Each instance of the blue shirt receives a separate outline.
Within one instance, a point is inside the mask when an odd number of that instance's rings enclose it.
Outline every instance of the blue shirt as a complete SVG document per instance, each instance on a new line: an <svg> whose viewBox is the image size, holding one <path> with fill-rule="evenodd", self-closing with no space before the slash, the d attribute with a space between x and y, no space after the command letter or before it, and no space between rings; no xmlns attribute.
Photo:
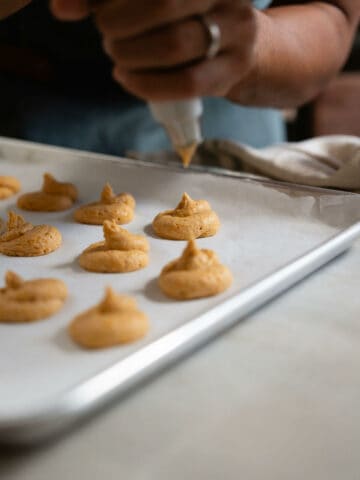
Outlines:
<svg viewBox="0 0 360 480"><path fill-rule="evenodd" d="M163 129L153 120L146 104L125 93L120 87L112 82L110 75L111 67L101 49L96 30L89 21L71 25L55 22L46 10L47 1L36 0L32 4L0 25L0 42L24 46L45 52L60 65L57 84L0 74L0 134L46 143L112 154L124 154L127 150L154 151L170 147ZM205 98L204 102L203 133L205 138L222 138L233 139L256 147L260 147L284 140L284 125L279 112L269 109L243 107L220 98ZM258 0L253 3L258 8L264 8L270 3L266 0ZM83 37L82 43L76 40Z"/></svg>

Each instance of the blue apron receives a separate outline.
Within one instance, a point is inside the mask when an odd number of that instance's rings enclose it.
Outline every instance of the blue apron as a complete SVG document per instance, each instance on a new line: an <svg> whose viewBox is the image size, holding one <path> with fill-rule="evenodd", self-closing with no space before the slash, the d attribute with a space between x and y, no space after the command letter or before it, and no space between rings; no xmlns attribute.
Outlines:
<svg viewBox="0 0 360 480"><path fill-rule="evenodd" d="M153 119L145 103L126 93L111 80L111 65L101 49L98 35L90 20L76 24L65 24L53 20L47 10L47 1L34 0L32 4L10 18L0 23L0 42L44 52L57 64L56 82L48 82L0 73L0 134L45 143L119 155L124 154L127 150L152 151L168 148L169 144L163 130ZM204 138L220 138L233 139L259 148L285 139L284 126L280 113L272 109L246 108L219 98L205 98L204 103L203 130ZM253 1L257 8L264 8L270 3L266 0Z"/></svg>

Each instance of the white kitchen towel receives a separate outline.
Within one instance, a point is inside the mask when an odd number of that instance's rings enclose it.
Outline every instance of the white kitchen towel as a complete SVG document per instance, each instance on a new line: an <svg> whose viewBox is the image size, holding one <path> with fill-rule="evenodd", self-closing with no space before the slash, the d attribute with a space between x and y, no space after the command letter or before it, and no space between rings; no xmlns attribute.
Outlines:
<svg viewBox="0 0 360 480"><path fill-rule="evenodd" d="M360 190L360 138L354 136L336 135L313 138L305 141L279 144L264 148L258 149L228 140L211 140L205 141L194 159L194 163L212 166L219 166L230 169L249 172L279 180L312 186L329 187L353 191ZM151 160L175 159L168 153L164 154L135 155L136 158Z"/></svg>

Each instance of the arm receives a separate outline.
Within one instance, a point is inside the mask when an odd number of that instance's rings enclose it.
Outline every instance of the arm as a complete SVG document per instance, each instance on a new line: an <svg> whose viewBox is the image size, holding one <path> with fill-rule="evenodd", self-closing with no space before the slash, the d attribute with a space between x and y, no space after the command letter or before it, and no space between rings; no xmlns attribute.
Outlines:
<svg viewBox="0 0 360 480"><path fill-rule="evenodd" d="M347 57L360 16L360 0L335 0L312 2L289 0L286 7L270 8L263 12L253 9L250 0L157 0L153 2L145 0L96 0L94 10L95 21L103 37L105 49L114 62L114 78L132 93L144 99L154 101L173 100L198 96L222 96L239 103L249 105L283 107L293 107L305 102L318 93L323 87L340 69ZM89 14L86 0L52 0L53 13L60 19L75 20ZM215 59L204 59L209 40L206 31L198 17L205 16L219 25L222 33L221 50Z"/></svg>
<svg viewBox="0 0 360 480"><path fill-rule="evenodd" d="M237 83L228 94L229 98L237 102L248 105L274 106L279 108L299 105L317 95L326 84L342 67L349 53L360 15L360 0L339 0L331 2L313 2L301 5L294 5L276 8L256 12L256 16L258 36L255 45L255 63L246 76Z"/></svg>
<svg viewBox="0 0 360 480"><path fill-rule="evenodd" d="M30 0L0 0L0 20L1 20L14 13L24 7L32 1Z"/></svg>

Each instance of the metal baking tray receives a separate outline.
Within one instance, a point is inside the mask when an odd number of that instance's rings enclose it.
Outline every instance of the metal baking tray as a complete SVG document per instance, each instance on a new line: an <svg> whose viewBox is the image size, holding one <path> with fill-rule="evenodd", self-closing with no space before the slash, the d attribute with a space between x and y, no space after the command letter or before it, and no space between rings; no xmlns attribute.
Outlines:
<svg viewBox="0 0 360 480"><path fill-rule="evenodd" d="M27 278L52 276L63 279L69 287L70 295L62 311L48 320L26 325L0 324L0 442L5 443L33 443L68 426L134 386L170 363L214 337L348 248L360 233L360 195L251 179L244 175L226 171L207 173L198 168L185 171L180 167L154 164L0 138L0 175L9 174L17 176L23 184L23 192L39 189L44 171L52 172L59 180L74 182L79 187L81 203L97 199L105 181L110 181L116 192L130 191L137 200L136 217L127 227L131 232L148 234L151 247L151 259L149 267L138 272L113 275L87 273L79 268L76 257L91 243L102 239L102 227L75 224L72 219L72 211L57 213L24 213L24 217L35 224L49 223L58 227L63 235L63 245L58 251L46 256L34 258L13 258L0 256L0 279L9 268ZM214 237L197 241L201 247L214 249L234 273L235 282L228 291L217 297L179 303L165 298L157 287L156 279L162 267L169 261L179 256L186 243L162 240L153 236L149 224L158 212L175 206L185 190L195 199L202 198L209 200L223 222L220 232ZM106 285L111 285L119 292L135 296L141 309L149 315L151 323L150 333L144 340L134 344L100 351L86 351L73 344L65 330L73 316L100 301ZM0 216L5 220L7 210L16 208L16 196L0 203Z"/></svg>

